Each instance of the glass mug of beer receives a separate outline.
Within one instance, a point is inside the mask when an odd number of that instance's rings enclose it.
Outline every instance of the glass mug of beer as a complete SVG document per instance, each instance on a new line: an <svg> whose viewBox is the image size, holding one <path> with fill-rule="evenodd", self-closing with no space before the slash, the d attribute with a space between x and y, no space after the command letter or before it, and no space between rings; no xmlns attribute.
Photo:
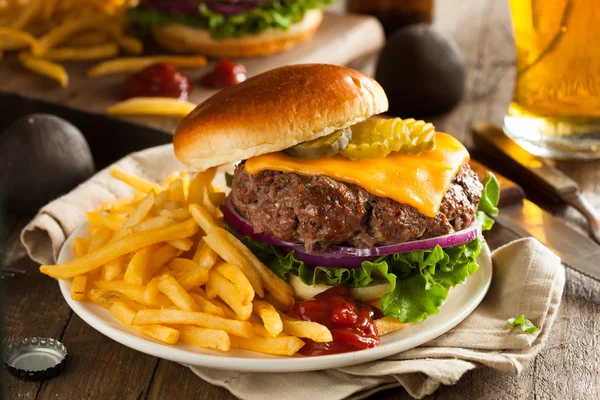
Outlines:
<svg viewBox="0 0 600 400"><path fill-rule="evenodd" d="M513 99L504 122L504 130L508 135L533 154L549 157L566 159L573 158L600 158L600 0L510 0L517 55L517 77Z"/></svg>

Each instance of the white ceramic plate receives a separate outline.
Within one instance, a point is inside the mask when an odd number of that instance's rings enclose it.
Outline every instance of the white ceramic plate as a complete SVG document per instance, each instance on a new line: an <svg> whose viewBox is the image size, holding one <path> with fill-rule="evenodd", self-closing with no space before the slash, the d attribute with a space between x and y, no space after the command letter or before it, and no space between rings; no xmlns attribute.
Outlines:
<svg viewBox="0 0 600 400"><path fill-rule="evenodd" d="M421 345L445 333L466 318L480 303L488 290L492 277L492 266L489 248L485 245L479 257L480 269L463 284L451 290L440 314L430 317L426 321L383 336L379 347L354 352L316 357L293 356L289 357L271 356L244 350L232 349L228 352L222 352L202 349L189 345L165 345L154 341L124 326L106 310L90 302L80 302L72 300L70 294L71 280L60 280L59 285L65 299L74 312L93 328L112 339L124 345L144 353L168 360L190 365L230 370L264 372L290 372L316 370L349 366L384 358ZM78 229L67 239L59 255L58 262L63 263L73 259L72 243L75 237L86 236L87 224Z"/></svg>

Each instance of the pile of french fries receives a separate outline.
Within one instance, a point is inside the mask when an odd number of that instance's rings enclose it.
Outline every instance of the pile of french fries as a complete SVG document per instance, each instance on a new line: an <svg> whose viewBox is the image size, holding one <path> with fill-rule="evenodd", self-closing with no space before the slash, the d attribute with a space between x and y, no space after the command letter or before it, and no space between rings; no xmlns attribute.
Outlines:
<svg viewBox="0 0 600 400"><path fill-rule="evenodd" d="M124 325L159 342L168 344L187 343L203 348L226 351L233 347L276 355L294 355L304 344L302 337L321 342L332 341L332 336L328 328L318 323L293 319L284 314L294 303L292 288L268 268L240 241L224 228L219 207L225 200L225 194L212 185L215 168L191 177L186 171L173 173L160 185L114 168L111 175L136 189L134 196L109 202L86 214L89 224L87 238L79 237L73 241L74 260L62 264L40 266L41 272L57 279L72 278L71 295L74 300L92 302L106 309ZM380 335L404 326L392 318L384 318L376 321Z"/></svg>
<svg viewBox="0 0 600 400"><path fill-rule="evenodd" d="M72 61L91 61L117 57L121 51L131 55L140 55L143 51L143 43L135 37L126 34L127 22L125 10L136 2L132 0L0 0L0 59L6 51L19 51L18 60L23 67L36 73L54 80L64 87L68 86L69 76L65 68L57 62ZM138 71L156 62L169 62L181 67L198 68L206 66L206 58L202 56L155 56L151 57L125 57L103 62L90 68L87 74L90 78L111 74Z"/></svg>

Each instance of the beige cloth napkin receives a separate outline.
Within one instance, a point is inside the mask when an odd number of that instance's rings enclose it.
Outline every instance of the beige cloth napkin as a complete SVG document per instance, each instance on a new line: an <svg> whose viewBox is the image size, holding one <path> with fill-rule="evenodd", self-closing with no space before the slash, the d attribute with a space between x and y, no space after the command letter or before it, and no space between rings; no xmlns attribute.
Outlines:
<svg viewBox="0 0 600 400"><path fill-rule="evenodd" d="M487 366L512 375L519 374L541 349L550 331L560 303L565 277L559 258L535 239L529 238L515 241L493 252L494 275L490 290L481 304L469 317L449 332L422 346L385 359L346 368L313 372L291 373L246 373L191 367L192 371L208 382L224 387L240 398L251 400L268 398L283 399L320 399L363 398L384 389L402 386L413 396L419 398L432 393L442 384L448 385L455 384L465 372L479 366ZM21 238L31 258L41 263L53 263L62 244L68 235L85 221L85 213L105 201L131 194L131 189L109 176L110 168L117 167L157 182L183 167L174 157L171 144L132 154L100 172L68 194L43 207L35 218L23 230ZM541 330L533 335L527 335L507 326L506 319L524 314Z"/></svg>

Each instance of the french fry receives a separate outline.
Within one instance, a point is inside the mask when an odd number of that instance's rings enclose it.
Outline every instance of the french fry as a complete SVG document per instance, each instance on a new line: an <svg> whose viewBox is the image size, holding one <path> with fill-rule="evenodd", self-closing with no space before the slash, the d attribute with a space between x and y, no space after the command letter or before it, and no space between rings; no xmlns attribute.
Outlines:
<svg viewBox="0 0 600 400"><path fill-rule="evenodd" d="M91 31L87 32L82 32L82 33L70 38L64 42L64 45L72 47L79 47L96 46L104 44L108 41L108 36L105 32L99 31Z"/></svg>
<svg viewBox="0 0 600 400"><path fill-rule="evenodd" d="M235 287L231 282L218 272L213 269L209 271L209 279L206 284L207 294L209 290L218 295L226 304L230 306L240 320L248 320L252 313L252 305L251 303L244 305Z"/></svg>
<svg viewBox="0 0 600 400"><path fill-rule="evenodd" d="M228 351L231 345L229 337L226 331L221 330L202 328L191 326L182 326L180 329L180 340L198 347L213 349L224 351Z"/></svg>
<svg viewBox="0 0 600 400"><path fill-rule="evenodd" d="M8 39L17 43L21 43L25 46L29 46L32 50L37 48L39 45L39 41L35 37L28 33L17 29L5 27L0 27L0 39ZM11 50L4 47L4 41L0 40L0 49L4 49Z"/></svg>
<svg viewBox="0 0 600 400"><path fill-rule="evenodd" d="M108 25L110 20L105 17L100 17L97 15L93 14L91 15L73 19L68 19L58 26L47 33L39 39L39 47L32 53L37 57L43 56L52 48L63 42L78 32L100 29Z"/></svg>
<svg viewBox="0 0 600 400"><path fill-rule="evenodd" d="M127 230L124 234L124 236L131 234L144 232L157 229L165 228L169 226L173 225L178 222L174 220L166 217L154 217L140 223L131 227L127 228Z"/></svg>
<svg viewBox="0 0 600 400"><path fill-rule="evenodd" d="M214 193L209 193L209 198L211 203L217 207L219 207L225 203L226 197L225 193L221 192L212 192Z"/></svg>
<svg viewBox="0 0 600 400"><path fill-rule="evenodd" d="M377 329L378 335L382 336L388 333L399 330L407 326L409 324L403 323L392 317L384 316L384 317L374 320L374 323Z"/></svg>
<svg viewBox="0 0 600 400"><path fill-rule="evenodd" d="M213 304L212 302L205 298L201 295L193 292L188 294L190 294L201 311L210 314L225 318L225 314L222 308Z"/></svg>
<svg viewBox="0 0 600 400"><path fill-rule="evenodd" d="M209 188L205 187L203 191L203 196L202 203L206 209L212 216L216 216L217 214L217 209L215 205L212 202L210 195Z"/></svg>
<svg viewBox="0 0 600 400"><path fill-rule="evenodd" d="M209 299L210 302L221 309L224 313L226 318L231 319L237 319L237 316L235 312L226 304L222 301L216 297L214 298ZM200 288L196 288L195 291L201 290ZM206 293L206 298L208 298L208 296Z"/></svg>
<svg viewBox="0 0 600 400"><path fill-rule="evenodd" d="M155 244L143 248L137 251L130 261L124 275L124 281L130 283L138 285L144 284L144 271L150 263L155 253L159 249L159 244Z"/></svg>
<svg viewBox="0 0 600 400"><path fill-rule="evenodd" d="M251 262L231 243L227 239L223 232L227 233L226 231L215 226L203 239L219 256L229 263L240 266L251 284L256 294L260 297L264 296L261 279ZM191 210L192 215L194 214Z"/></svg>
<svg viewBox="0 0 600 400"><path fill-rule="evenodd" d="M162 191L164 192L159 193L157 197L155 202L157 209L164 209L167 202L169 193L166 191Z"/></svg>
<svg viewBox="0 0 600 400"><path fill-rule="evenodd" d="M136 313L133 309L129 308L124 302L117 300L112 305L109 310L111 314L117 318L122 323L127 326L131 326Z"/></svg>
<svg viewBox="0 0 600 400"><path fill-rule="evenodd" d="M274 297L269 293L266 293L264 297L262 299L267 302L273 305L276 309L281 310L287 310L288 308L287 306L281 303Z"/></svg>
<svg viewBox="0 0 600 400"><path fill-rule="evenodd" d="M94 303L105 309L110 310L115 301L121 301L125 303L129 308L131 308L137 312L141 309L145 308L145 306L128 298L124 295L120 293L104 289L92 288L87 294L88 299Z"/></svg>
<svg viewBox="0 0 600 400"><path fill-rule="evenodd" d="M132 212L127 220L118 232L114 236L112 240L116 240L126 236L129 232L127 229L140 223L144 220L152 208L156 197L155 190L150 190L146 196L138 205L136 209Z"/></svg>
<svg viewBox="0 0 600 400"><path fill-rule="evenodd" d="M193 270L198 269L198 264L191 260L183 258L173 258L167 265L168 268L175 271L189 271Z"/></svg>
<svg viewBox="0 0 600 400"><path fill-rule="evenodd" d="M185 290L190 290L206 283L209 278L208 274L208 270L204 269L197 268L189 271L184 271L180 272L177 276L178 281Z"/></svg>
<svg viewBox="0 0 600 400"><path fill-rule="evenodd" d="M217 298L218 294L217 292L217 288L213 281L209 279L205 285L204 290L205 288L206 294L208 299L212 300Z"/></svg>
<svg viewBox="0 0 600 400"><path fill-rule="evenodd" d="M87 61L110 58L117 56L119 52L119 47L114 43L108 43L95 46L82 48L83 47L62 47L48 50L44 55L44 59L55 61Z"/></svg>
<svg viewBox="0 0 600 400"><path fill-rule="evenodd" d="M102 268L102 279L107 282L114 280L118 277L123 273L127 267L129 261L127 256L121 256L116 259L109 262L105 264Z"/></svg>
<svg viewBox="0 0 600 400"><path fill-rule="evenodd" d="M66 263L54 265L44 265L40 267L40 271L45 274L58 279L64 279L92 271L104 264L128 253L133 252L150 245L170 240L189 237L195 234L199 228L196 222L192 219L184 222L164 228L146 232L138 233L110 243L98 250L88 254L81 258Z"/></svg>
<svg viewBox="0 0 600 400"><path fill-rule="evenodd" d="M134 301L145 305L149 307L167 307L172 306L173 303L165 296L159 293L152 302L147 302L144 295L145 291L145 287L141 285L137 285L122 281L112 281L108 282L100 281L96 281L95 284L97 288L117 292Z"/></svg>
<svg viewBox="0 0 600 400"><path fill-rule="evenodd" d="M206 58L202 56L151 56L147 57L140 57L122 58L101 63L94 66L87 71L87 77L95 77L112 74L123 73L131 73L139 71L151 65L158 63L169 63L181 68L200 68L206 65Z"/></svg>
<svg viewBox="0 0 600 400"><path fill-rule="evenodd" d="M147 282L158 272L160 268L164 266L180 254L180 250L173 247L167 244L165 244L157 250L154 254L152 259L149 263L147 267L144 271L143 282Z"/></svg>
<svg viewBox="0 0 600 400"><path fill-rule="evenodd" d="M171 240L167 242L170 245L178 249L183 251L187 251L190 250L194 243L191 239L187 238L183 238L185 239L181 239Z"/></svg>
<svg viewBox="0 0 600 400"><path fill-rule="evenodd" d="M113 231L119 231L124 225L127 221L127 217L125 215L119 214L100 212L93 211L85 213L90 224L98 226L102 226L110 229Z"/></svg>
<svg viewBox="0 0 600 400"><path fill-rule="evenodd" d="M240 268L236 265L225 263L219 263L213 269L232 282L236 290L243 305L245 306L252 303L255 293L249 281Z"/></svg>
<svg viewBox="0 0 600 400"><path fill-rule="evenodd" d="M113 168L110 172L111 176L123 182L137 190L147 193L153 190L157 193L160 193L162 190L160 186L144 179L140 177L130 174L117 168Z"/></svg>
<svg viewBox="0 0 600 400"><path fill-rule="evenodd" d="M275 337L279 335L283 330L283 323L281 318L279 314L272 304L256 299L253 302L253 312L259 316L263 322L265 328L271 337Z"/></svg>
<svg viewBox="0 0 600 400"><path fill-rule="evenodd" d="M164 116L183 117L189 114L197 105L190 102L167 97L135 97L114 104L107 109L108 115L121 115L125 116L136 115L149 115Z"/></svg>
<svg viewBox="0 0 600 400"><path fill-rule="evenodd" d="M177 281L175 278L169 275L161 275L158 280L158 288L178 309L189 311L198 311L199 308L193 299Z"/></svg>
<svg viewBox="0 0 600 400"><path fill-rule="evenodd" d="M263 324L258 322L254 321L251 320L250 322L252 325L255 335L260 337L267 338L273 337L267 330Z"/></svg>
<svg viewBox="0 0 600 400"><path fill-rule="evenodd" d="M243 321L226 319L202 312L198 312L170 309L153 310L153 309L139 310L133 321L135 325L158 324L174 324L193 325L206 328L222 330L232 335L249 338L253 336L253 332L252 325L247 321Z"/></svg>
<svg viewBox="0 0 600 400"><path fill-rule="evenodd" d="M164 203L164 209L171 210L177 209L182 207L182 202L169 200Z"/></svg>
<svg viewBox="0 0 600 400"><path fill-rule="evenodd" d="M128 197L118 198L114 200L108 201L100 205L95 211L108 211L116 213L123 213L133 204L137 204L139 199L136 199L136 196L130 196Z"/></svg>
<svg viewBox="0 0 600 400"><path fill-rule="evenodd" d="M218 254L209 246L202 240L202 241L198 243L198 246L195 253L193 257L193 261L197 263L199 267L207 270L213 267L219 259Z"/></svg>
<svg viewBox="0 0 600 400"><path fill-rule="evenodd" d="M103 226L98 226L90 225L88 232L88 239L89 243L88 250L87 254L94 252L109 242L112 236L112 232L110 229Z"/></svg>
<svg viewBox="0 0 600 400"><path fill-rule="evenodd" d="M212 167L202 172L198 172L195 176L190 182L189 186L188 201L189 204L198 204L202 202L203 198L204 187L210 186L216 174L216 168Z"/></svg>
<svg viewBox="0 0 600 400"><path fill-rule="evenodd" d="M86 287L88 279L87 275L78 275L73 278L71 285L71 299L81 301L85 299Z"/></svg>
<svg viewBox="0 0 600 400"><path fill-rule="evenodd" d="M199 204L190 204L189 208L189 212L199 225L203 231L207 234L211 232L214 227L218 227L211 213L203 206Z"/></svg>
<svg viewBox="0 0 600 400"><path fill-rule="evenodd" d="M167 190L169 194L169 200L174 201L184 202L185 201L185 197L182 180L178 179L169 184L169 186Z"/></svg>
<svg viewBox="0 0 600 400"><path fill-rule="evenodd" d="M16 29L23 29L31 22L40 14L42 10L42 6L43 2L41 1L34 1L26 7L19 13L17 18L12 22L11 26Z"/></svg>
<svg viewBox="0 0 600 400"><path fill-rule="evenodd" d="M290 335L310 339L316 342L331 342L333 338L331 333L327 327L318 323L314 322L293 319L284 314L280 314L283 325L283 331Z"/></svg>
<svg viewBox="0 0 600 400"><path fill-rule="evenodd" d="M180 335L179 331L170 327L165 326L156 324L152 324L150 325L138 326L132 325L131 327L139 332L156 340L162 342L169 344L175 344L179 339Z"/></svg>
<svg viewBox="0 0 600 400"><path fill-rule="evenodd" d="M174 171L162 182L161 183L161 187L165 189L167 189L171 183L178 179L180 179L182 172L183 171Z"/></svg>
<svg viewBox="0 0 600 400"><path fill-rule="evenodd" d="M189 174L187 170L182 170L180 179L183 185L184 199L188 200L187 199L189 195L189 190L191 181L190 178Z"/></svg>
<svg viewBox="0 0 600 400"><path fill-rule="evenodd" d="M149 280L145 288L144 295L145 304L146 303L153 303L158 293L160 293L159 286L158 286L160 275L158 275Z"/></svg>
<svg viewBox="0 0 600 400"><path fill-rule="evenodd" d="M143 43L138 39L134 37L130 36L122 36L117 39L119 45L126 53L134 55L140 55L143 51Z"/></svg>
<svg viewBox="0 0 600 400"><path fill-rule="evenodd" d="M73 249L75 257L75 258L79 258L87 254L89 247L89 240L86 239L82 237L78 237L74 239L73 244Z"/></svg>
<svg viewBox="0 0 600 400"><path fill-rule="evenodd" d="M294 302L293 291L290 285L275 274L272 270L267 267L240 241L234 236L232 234L221 228L217 228L215 233L219 234L233 246L245 259L249 261L254 270L259 276L264 286L272 296L276 298L280 304L284 305L284 308L287 309L292 306ZM244 269L244 270L248 277L248 272ZM257 292L261 298L262 297L259 292Z"/></svg>
<svg viewBox="0 0 600 400"><path fill-rule="evenodd" d="M160 215L169 218L176 220L182 220L189 219L191 216L190 212L185 208L177 208L179 209L170 210L166 210L168 209L161 210Z"/></svg>
<svg viewBox="0 0 600 400"><path fill-rule="evenodd" d="M20 63L23 67L36 73L54 80L59 83L61 87L68 87L69 78L68 74L64 68L60 65L47 60L34 57L26 53L21 53L18 58Z"/></svg>
<svg viewBox="0 0 600 400"><path fill-rule="evenodd" d="M51 17L55 7L55 2L56 4L57 0L45 0L44 2L44 6L42 12L42 18L47 21L50 20Z"/></svg>
<svg viewBox="0 0 600 400"><path fill-rule="evenodd" d="M259 337L247 338L231 336L230 339L232 347L259 352L267 354L286 356L290 356L296 353L304 346L304 342L297 337L291 336L286 336L271 338L265 338Z"/></svg>

